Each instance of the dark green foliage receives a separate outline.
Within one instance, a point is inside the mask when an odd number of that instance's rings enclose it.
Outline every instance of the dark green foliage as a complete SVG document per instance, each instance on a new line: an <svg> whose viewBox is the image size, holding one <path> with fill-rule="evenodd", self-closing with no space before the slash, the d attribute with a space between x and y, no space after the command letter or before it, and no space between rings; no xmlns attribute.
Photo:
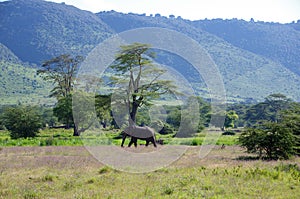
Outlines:
<svg viewBox="0 0 300 199"><path fill-rule="evenodd" d="M99 120L96 121L95 116L95 107L94 103L95 101L95 97L93 93L88 93L81 91L76 90L73 95L72 106L74 125L74 136L80 136L80 134L88 129L93 125L97 123L98 124L99 124Z"/></svg>
<svg viewBox="0 0 300 199"><path fill-rule="evenodd" d="M281 112L281 121L284 126L292 131L296 139L296 146L295 150L299 156L300 152L300 103L295 103L295 102L290 104L290 108L286 110Z"/></svg>
<svg viewBox="0 0 300 199"><path fill-rule="evenodd" d="M44 140L41 140L40 142L40 146L55 146L57 144L55 139L52 137L50 137Z"/></svg>
<svg viewBox="0 0 300 199"><path fill-rule="evenodd" d="M174 131L170 124L164 123L162 128L159 132L160 134L165 135L170 134L174 134Z"/></svg>
<svg viewBox="0 0 300 199"><path fill-rule="evenodd" d="M275 123L265 123L256 128L250 128L246 130L241 134L239 138L239 142L241 146L246 148L249 153L258 153L260 157L265 157L269 159L277 159L281 158L286 159L290 158L290 156L294 154L294 148L296 144L295 138L291 130L292 129L287 128L281 124Z"/></svg>
<svg viewBox="0 0 300 199"><path fill-rule="evenodd" d="M180 127L181 115L181 107L179 106L166 106L163 108L165 108L167 115L167 117L166 122L171 125L175 128L178 129L179 125Z"/></svg>
<svg viewBox="0 0 300 199"><path fill-rule="evenodd" d="M16 107L12 107L8 108L4 111L2 119L3 123L8 130L10 131L10 135L12 139L22 138L35 137L38 131L42 126L42 120L41 116L38 112L38 108L37 107L23 106L20 106Z"/></svg>
<svg viewBox="0 0 300 199"><path fill-rule="evenodd" d="M232 110L236 112L236 114L240 117L235 121L235 125L238 127L242 127L246 126L247 121L245 119L246 113L249 108L255 104L251 103L235 103L233 104L229 104L227 108L227 111Z"/></svg>
<svg viewBox="0 0 300 199"><path fill-rule="evenodd" d="M105 128L109 125L112 124L112 120L111 105L111 95L96 95L95 98L95 110L98 118L99 118L101 125L102 123L103 128Z"/></svg>
<svg viewBox="0 0 300 199"><path fill-rule="evenodd" d="M265 101L254 105L249 108L246 112L244 118L247 122L248 126L252 126L263 121L269 121L276 122L280 120L280 112L289 108L291 102L292 101L285 96L286 95L280 94L271 94L265 98Z"/></svg>
<svg viewBox="0 0 300 199"><path fill-rule="evenodd" d="M106 24L102 22L99 18L92 13L80 10L72 6L39 0L15 0L13 1L1 2L0 7L0 24L2 25L0 31L0 41L9 48L23 61L39 64L43 61L64 53L75 54L86 54L91 50L99 43L109 36L112 32Z"/></svg>
<svg viewBox="0 0 300 199"><path fill-rule="evenodd" d="M224 135L235 135L236 133L234 131L230 130L226 130L226 131L221 134Z"/></svg>
<svg viewBox="0 0 300 199"><path fill-rule="evenodd" d="M55 125L57 122L57 117L55 117L53 112L53 108L47 107L41 107L40 109L40 113L42 113L41 116L42 114L43 123L43 127L51 127L55 126Z"/></svg>
<svg viewBox="0 0 300 199"><path fill-rule="evenodd" d="M73 126L73 122L72 105L72 95L68 95L67 97L62 97L58 99L57 103L53 109L54 117L55 115L58 119L58 121L66 125L66 128L69 128Z"/></svg>
<svg viewBox="0 0 300 199"><path fill-rule="evenodd" d="M199 106L199 116L200 114L199 121L200 119L198 126L198 131L201 132L204 128L208 127L210 122L211 116L211 107L210 103L206 101L202 98L201 97L197 97L197 99Z"/></svg>
<svg viewBox="0 0 300 199"><path fill-rule="evenodd" d="M252 52L269 58L280 62L291 70L295 72L299 75L300 71L298 65L300 59L297 55L299 54L300 38L299 27L300 22L293 24L284 24L274 23L254 22L255 21L248 22L243 20L233 19L229 20L216 19L212 20L202 20L191 22L194 26L202 29L220 37L236 46ZM281 35L286 35L288 33L289 37L284 37ZM284 48L281 46L287 46ZM291 28L294 27L295 29Z"/></svg>
<svg viewBox="0 0 300 199"><path fill-rule="evenodd" d="M243 117L251 127L243 133L240 138L240 142L242 146L246 147L248 152L264 154L269 158L273 159L280 158L289 158L290 155L297 153L299 154L300 142L299 134L300 126L299 127L300 119L300 109L299 103L293 102L285 96L281 94L272 94L265 98L265 101L254 105L249 108L248 109Z"/></svg>
<svg viewBox="0 0 300 199"><path fill-rule="evenodd" d="M182 107L180 106L164 106L167 116L166 121L167 125L168 123L176 132L181 124L183 118L188 120L192 118L189 118L189 113L182 112ZM200 97L195 97L194 99L198 102L199 108L199 121L198 126L193 129L198 129L195 131L201 132L204 128L208 127L210 122L211 116L211 108L210 103L206 101ZM184 113L185 117L181 118Z"/></svg>
<svg viewBox="0 0 300 199"><path fill-rule="evenodd" d="M91 102L94 98L91 96L85 93L79 92L75 92L73 97L73 95L69 94L68 96L59 98L57 103L53 109L54 115L59 119L57 120L66 125L65 128L68 129L72 127L74 130L73 135L76 136L80 136L80 132L81 133L88 129L93 123L93 121L90 121L91 115L91 114L94 110L95 109L90 109ZM74 115L73 113L74 110Z"/></svg>

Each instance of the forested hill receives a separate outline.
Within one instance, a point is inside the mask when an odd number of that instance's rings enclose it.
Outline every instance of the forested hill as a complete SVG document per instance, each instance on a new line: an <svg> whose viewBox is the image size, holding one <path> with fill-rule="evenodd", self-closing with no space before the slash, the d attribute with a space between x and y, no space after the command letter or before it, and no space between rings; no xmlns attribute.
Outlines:
<svg viewBox="0 0 300 199"><path fill-rule="evenodd" d="M54 3L41 0L13 0L0 3L0 42L4 45L0 49L0 60L7 60L7 48L16 56L10 56L10 63L19 63L14 66L19 68L21 63L26 62L30 64L40 66L43 61L62 54L69 53L75 55L85 55L99 43L115 33L139 27L159 27L171 29L185 34L199 42L211 56L218 67L223 78L229 100L260 100L272 93L282 93L296 100L300 100L300 66L300 23L283 24L236 20L220 20L222 19L191 21L172 16L166 17L158 15L150 16L129 13L125 14L112 11L94 14L63 3ZM195 77L192 70L187 70L187 65L177 59L166 57L167 64L175 68L187 77ZM23 88L19 88L21 94Z"/></svg>
<svg viewBox="0 0 300 199"><path fill-rule="evenodd" d="M22 61L39 64L43 61L50 58L64 53L79 54L86 54L97 44L107 37L112 33L107 25L100 20L97 16L90 12L80 10L72 6L66 5L64 3L60 4L39 0L14 0L10 1L0 2L0 41L15 53Z"/></svg>
<svg viewBox="0 0 300 199"><path fill-rule="evenodd" d="M228 20L214 19L216 20L202 20L190 22L190 24L217 36L238 47L266 57L282 64L300 76L300 55L300 20L296 23L286 24L272 23L256 22L252 21L248 22L236 19Z"/></svg>
<svg viewBox="0 0 300 199"><path fill-rule="evenodd" d="M234 42L220 36L216 33L207 30L198 24L202 21L194 21L185 20L180 17L165 17L158 14L154 16L149 16L133 14L125 14L112 11L108 12L101 12L97 14L103 22L109 24L111 28L117 32L121 32L129 29L145 27L158 27L167 28L178 31L185 34L199 42L209 53L217 65L222 75L225 85L227 94L229 98L235 100L239 98L254 100L261 99L269 94L276 92L280 92L299 100L300 92L300 80L297 65L299 57L296 53L300 54L300 46L292 48L294 52L289 54L279 49L282 43L286 46L298 45L300 38L296 42L296 35L298 32L287 24L273 24L258 22L249 22L234 19L228 21L236 21L241 24L253 26L253 23L260 27L264 27L264 31L274 35L282 34L282 30L277 27L286 27L284 32L291 30L291 38L288 33L280 40L276 37L272 36L268 37L260 38L255 47L256 51L246 48L252 44L252 40L247 40L240 37L235 37L236 41ZM252 34L260 35L261 30L257 30L255 33L245 30L245 35L249 34L249 38ZM240 46L235 43L247 43L245 46ZM220 25L219 32L222 32L222 26ZM266 47L261 49L260 45L265 45ZM221 20L226 24L228 20ZM183 70L185 70L180 64L179 67ZM295 60L290 63L289 60ZM176 68L176 62L173 66ZM232 34L237 34L232 31Z"/></svg>
<svg viewBox="0 0 300 199"><path fill-rule="evenodd" d="M22 62L18 59L18 57L13 54L6 46L0 43L0 60L9 62L14 63L18 63Z"/></svg>

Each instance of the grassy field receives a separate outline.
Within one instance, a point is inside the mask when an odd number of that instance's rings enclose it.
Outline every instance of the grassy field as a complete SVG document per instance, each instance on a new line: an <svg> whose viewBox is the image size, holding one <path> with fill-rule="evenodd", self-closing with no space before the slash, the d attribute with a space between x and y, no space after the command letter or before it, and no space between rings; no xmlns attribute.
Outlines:
<svg viewBox="0 0 300 199"><path fill-rule="evenodd" d="M38 137L30 139L23 139L11 140L7 131L0 131L0 199L15 198L33 199L38 198L140 198L249 198L300 198L300 156L287 161L263 161L245 153L243 148L236 146L238 136L221 136L214 148L204 159L199 157L200 146L204 139L205 133L198 134L195 138L174 138L171 144L180 145L190 145L185 153L177 160L167 167L152 172L136 174L118 171L101 163L92 156L83 145L81 137L72 137L72 130L56 129L48 129L40 132ZM146 153L159 150L166 146L158 145L158 149L151 146L147 147L140 145L136 148L126 148L122 149L134 153ZM108 131L108 137L113 140L113 144L120 145L119 131ZM113 146L105 145L103 149L109 151ZM94 134L88 139L96 139ZM164 139L168 142L167 135ZM226 147L222 148L223 143Z"/></svg>
<svg viewBox="0 0 300 199"><path fill-rule="evenodd" d="M24 139L25 138L17 139L10 139L9 132L5 131L0 131L0 147L15 146L84 146L83 139L94 139L98 141L100 138L94 135L81 137L76 137L72 136L73 134L72 129L67 130L65 129L46 129L40 131L37 137ZM178 145L185 145L198 146L202 144L206 134L203 132L194 137L188 138L172 138L169 136L156 135L157 139L161 138L164 139L164 143L166 144L170 143ZM121 139L119 136L120 132L118 129L113 131L107 131L103 139L110 139L113 144L117 145L121 145ZM221 136L216 144L219 145L225 144L226 145L236 145L238 136ZM127 139L125 144L129 143L129 139ZM140 144L144 143L144 141L141 141Z"/></svg>
<svg viewBox="0 0 300 199"><path fill-rule="evenodd" d="M215 147L208 156L202 159L198 157L199 146L191 146L182 157L168 167L149 173L135 174L118 171L104 165L99 162L90 155L84 147L76 146L47 146L43 147L1 147L0 152L0 198L22 198L26 199L35 198L240 198L300 198L300 157L287 161L264 161L258 160L244 153L244 150L236 146L226 146L224 150L219 146ZM145 146L139 146L130 150L145 151Z"/></svg>

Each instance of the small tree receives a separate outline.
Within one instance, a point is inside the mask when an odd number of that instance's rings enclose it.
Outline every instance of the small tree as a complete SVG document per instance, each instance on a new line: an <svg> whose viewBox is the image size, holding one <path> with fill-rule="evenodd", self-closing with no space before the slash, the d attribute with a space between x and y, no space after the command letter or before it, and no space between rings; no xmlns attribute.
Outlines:
<svg viewBox="0 0 300 199"><path fill-rule="evenodd" d="M226 113L226 114L224 126L226 128L233 128L235 127L235 123L233 123L237 120L238 120L239 117L234 110L231 110Z"/></svg>
<svg viewBox="0 0 300 199"><path fill-rule="evenodd" d="M295 150L298 155L300 154L300 103L293 102L295 103L291 103L290 108L287 110L281 112L281 122L285 127L286 128L290 129L294 135L296 139L296 145Z"/></svg>
<svg viewBox="0 0 300 199"><path fill-rule="evenodd" d="M111 113L111 95L96 95L95 98L95 109L97 116L100 120L101 125L105 128L111 123L113 119Z"/></svg>
<svg viewBox="0 0 300 199"><path fill-rule="evenodd" d="M74 93L74 97L70 94L66 97L62 97L58 99L58 101L56 105L53 109L54 114L58 119L60 122L66 124L66 128L69 129L69 128L73 128L73 136L80 136L80 134L89 128L94 124L94 121L89 121L90 118L94 118L92 116L93 109L92 111L90 105L91 104L91 100L94 100L93 96L86 94L88 93L80 92L79 91ZM73 110L74 112L76 114L73 114Z"/></svg>
<svg viewBox="0 0 300 199"><path fill-rule="evenodd" d="M10 131L10 135L12 139L32 137L36 136L38 131L42 126L42 120L41 116L38 112L38 111L37 107L24 106L21 106L17 107L12 107L5 109L2 120L4 125Z"/></svg>
<svg viewBox="0 0 300 199"><path fill-rule="evenodd" d="M241 134L239 138L239 142L241 146L246 148L248 153L258 153L260 158L264 156L269 159L278 159L280 158L287 159L294 154L294 148L296 144L295 137L290 129L281 124L275 123L265 123L256 128L250 128L246 130Z"/></svg>
<svg viewBox="0 0 300 199"><path fill-rule="evenodd" d="M59 98L53 110L54 115L58 118L58 121L66 125L66 129L68 129L73 126L74 120L73 122L72 105L72 96L70 93L68 96Z"/></svg>

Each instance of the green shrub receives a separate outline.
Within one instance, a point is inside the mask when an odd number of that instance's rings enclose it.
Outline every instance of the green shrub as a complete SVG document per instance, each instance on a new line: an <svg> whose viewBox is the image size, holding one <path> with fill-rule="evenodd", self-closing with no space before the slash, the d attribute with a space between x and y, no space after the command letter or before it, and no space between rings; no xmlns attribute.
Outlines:
<svg viewBox="0 0 300 199"><path fill-rule="evenodd" d="M24 106L20 106L16 107L12 107L5 109L4 113L3 114L2 122L10 133L10 135L12 139L23 138L34 137L36 136L38 131L42 126L42 120L37 108L36 107Z"/></svg>
<svg viewBox="0 0 300 199"><path fill-rule="evenodd" d="M277 123L266 123L254 128L248 129L241 134L239 138L239 142L241 146L246 148L248 153L258 153L260 157L265 157L268 159L289 159L294 153L294 148L296 145L295 137L289 128L284 128L286 127Z"/></svg>
<svg viewBox="0 0 300 199"><path fill-rule="evenodd" d="M195 137L192 141L191 145L194 146L198 146L202 144L202 140L196 138Z"/></svg>

